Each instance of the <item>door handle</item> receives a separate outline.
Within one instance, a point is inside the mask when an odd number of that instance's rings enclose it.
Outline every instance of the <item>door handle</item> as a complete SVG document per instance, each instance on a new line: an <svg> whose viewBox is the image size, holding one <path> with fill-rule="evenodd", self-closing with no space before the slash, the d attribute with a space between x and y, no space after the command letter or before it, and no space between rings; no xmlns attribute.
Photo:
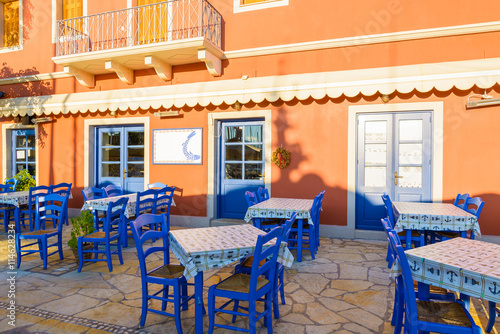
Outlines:
<svg viewBox="0 0 500 334"><path fill-rule="evenodd" d="M397 170L395 173L394 171L394 183L397 187L398 183L398 178L403 178L403 176L398 176Z"/></svg>
<svg viewBox="0 0 500 334"><path fill-rule="evenodd" d="M123 171L123 178L126 179L127 170L125 168Z"/></svg>

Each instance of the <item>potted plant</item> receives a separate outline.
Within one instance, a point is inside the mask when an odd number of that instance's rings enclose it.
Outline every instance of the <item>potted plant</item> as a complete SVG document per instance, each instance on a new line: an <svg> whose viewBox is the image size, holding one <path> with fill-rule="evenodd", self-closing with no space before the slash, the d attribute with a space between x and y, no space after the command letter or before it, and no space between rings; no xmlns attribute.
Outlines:
<svg viewBox="0 0 500 334"><path fill-rule="evenodd" d="M14 176L12 177L18 180L17 185L15 191L25 191L30 189L28 188L34 187L36 186L36 182L35 180L30 174L27 169L23 169Z"/></svg>
<svg viewBox="0 0 500 334"><path fill-rule="evenodd" d="M94 228L93 215L90 210L82 210L79 216L70 219L72 226L71 237L67 244L71 249L74 253L76 262L78 263L78 237L86 235L94 232ZM83 243L83 249L90 249L93 245L90 243ZM87 259L92 256L91 252L83 255Z"/></svg>

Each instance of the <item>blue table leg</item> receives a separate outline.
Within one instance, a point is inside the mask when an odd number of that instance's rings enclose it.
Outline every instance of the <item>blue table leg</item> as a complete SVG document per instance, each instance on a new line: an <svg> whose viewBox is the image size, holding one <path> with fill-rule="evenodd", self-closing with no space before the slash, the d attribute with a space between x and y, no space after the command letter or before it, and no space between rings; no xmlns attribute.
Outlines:
<svg viewBox="0 0 500 334"><path fill-rule="evenodd" d="M489 319L485 330L488 334L491 331L495 323L496 313L496 303L491 301L488 301L489 309Z"/></svg>
<svg viewBox="0 0 500 334"><path fill-rule="evenodd" d="M406 232L406 250L411 249L412 241L412 231L411 229L407 229Z"/></svg>
<svg viewBox="0 0 500 334"><path fill-rule="evenodd" d="M470 311L470 296L466 295L462 293L460 293L460 300L462 300L466 309L469 311Z"/></svg>
<svg viewBox="0 0 500 334"><path fill-rule="evenodd" d="M203 271L199 271L195 277L195 334L203 334L203 315L204 311L203 300Z"/></svg>
<svg viewBox="0 0 500 334"><path fill-rule="evenodd" d="M430 300L430 288L428 284L420 282L418 282L418 299L423 300Z"/></svg>
<svg viewBox="0 0 500 334"><path fill-rule="evenodd" d="M17 206L15 206L14 209L14 213L15 229L16 233L20 233L21 226L20 225L20 208Z"/></svg>

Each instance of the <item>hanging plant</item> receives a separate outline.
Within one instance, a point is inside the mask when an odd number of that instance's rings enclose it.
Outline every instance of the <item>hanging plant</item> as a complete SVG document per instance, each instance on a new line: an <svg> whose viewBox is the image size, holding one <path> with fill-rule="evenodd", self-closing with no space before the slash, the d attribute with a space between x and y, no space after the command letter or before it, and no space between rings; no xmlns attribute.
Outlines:
<svg viewBox="0 0 500 334"><path fill-rule="evenodd" d="M287 168L290 162L290 152L286 149L282 147L279 147L272 153L271 157L271 161L275 164L281 169Z"/></svg>

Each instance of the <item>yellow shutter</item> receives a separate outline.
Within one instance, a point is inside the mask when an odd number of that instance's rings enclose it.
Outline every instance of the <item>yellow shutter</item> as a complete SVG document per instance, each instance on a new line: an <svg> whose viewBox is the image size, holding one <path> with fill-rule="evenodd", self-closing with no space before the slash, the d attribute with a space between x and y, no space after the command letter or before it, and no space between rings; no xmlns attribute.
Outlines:
<svg viewBox="0 0 500 334"><path fill-rule="evenodd" d="M82 0L63 0L63 19L68 19L83 16L83 9Z"/></svg>
<svg viewBox="0 0 500 334"><path fill-rule="evenodd" d="M167 13L165 5L159 6L160 5L142 8L138 11L139 30L138 33L139 44L145 44L163 41L166 41L166 38L168 26ZM164 0L138 0L138 6L147 5L151 5L166 1Z"/></svg>
<svg viewBox="0 0 500 334"><path fill-rule="evenodd" d="M268 0L243 0L243 4L249 4L263 2Z"/></svg>
<svg viewBox="0 0 500 334"><path fill-rule="evenodd" d="M19 1L14 1L10 2L4 3L4 47L7 47L19 45Z"/></svg>

